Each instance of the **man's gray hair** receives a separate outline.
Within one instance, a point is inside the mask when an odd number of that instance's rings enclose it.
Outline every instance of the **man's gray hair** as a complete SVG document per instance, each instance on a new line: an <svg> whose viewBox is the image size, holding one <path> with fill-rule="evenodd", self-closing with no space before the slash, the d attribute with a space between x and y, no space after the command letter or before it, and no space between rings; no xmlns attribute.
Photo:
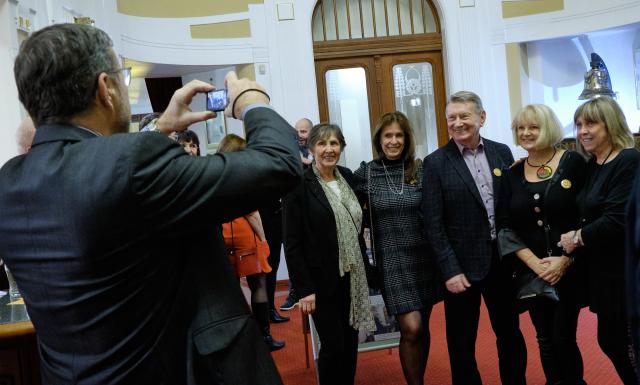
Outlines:
<svg viewBox="0 0 640 385"><path fill-rule="evenodd" d="M468 102L474 103L475 107L475 112L479 114L484 111L482 101L480 97L476 94L470 91L458 91L450 96L447 102L447 106L450 103L470 103Z"/></svg>

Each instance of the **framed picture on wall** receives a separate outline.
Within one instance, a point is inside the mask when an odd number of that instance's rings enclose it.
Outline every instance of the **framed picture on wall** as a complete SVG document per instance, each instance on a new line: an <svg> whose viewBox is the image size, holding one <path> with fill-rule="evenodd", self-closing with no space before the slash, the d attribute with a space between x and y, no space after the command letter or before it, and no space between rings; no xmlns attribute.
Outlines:
<svg viewBox="0 0 640 385"><path fill-rule="evenodd" d="M218 112L216 118L210 119L206 121L207 153L211 154L216 152L218 145L222 139L226 134L226 124L224 115L222 112Z"/></svg>

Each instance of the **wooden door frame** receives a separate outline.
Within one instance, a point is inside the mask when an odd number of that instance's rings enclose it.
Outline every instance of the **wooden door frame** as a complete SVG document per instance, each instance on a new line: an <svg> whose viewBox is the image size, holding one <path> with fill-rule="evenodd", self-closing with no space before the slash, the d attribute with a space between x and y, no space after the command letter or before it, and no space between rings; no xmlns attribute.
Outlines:
<svg viewBox="0 0 640 385"><path fill-rule="evenodd" d="M347 58L343 58L323 60L316 60L315 65L317 89L319 105L320 122L328 122L329 115L328 111L325 73L330 70L349 68L364 67L367 80L367 89L369 100L369 109L370 127L374 126L378 118L381 114L380 101L377 96L377 90L375 89L377 82L375 78L376 65L373 57L351 57Z"/></svg>
<svg viewBox="0 0 640 385"><path fill-rule="evenodd" d="M382 50L372 50L378 54L362 55L367 51L358 46L343 50L340 55L332 57L322 54L315 58L315 66L319 113L321 122L328 121L329 116L327 102L325 72L332 69L364 67L367 78L367 91L369 95L369 108L371 131L373 131L378 118L385 112L396 110L394 106L383 105L383 100L393 100L389 93L393 93L393 88L385 89L382 85L386 80L388 84L393 84L392 66L388 65L389 71L383 71L383 61L400 64L404 62L426 61L432 64L433 72L433 81L438 143L439 147L445 145L449 139L446 123L445 111L446 107L446 93L444 77L444 66L441 49L434 49L427 51L412 50L399 52L397 45L391 50L389 46Z"/></svg>
<svg viewBox="0 0 640 385"><path fill-rule="evenodd" d="M372 66L366 59L373 59L373 67L367 67L367 84L369 95L369 107L372 132L378 119L385 112L394 110L395 106L382 106L382 89L379 85L387 75L393 80L391 73L383 73L380 62L383 58L395 55L404 56L409 54L426 55L427 61L433 65L433 80L437 127L438 145L443 146L448 142L449 137L446 125L446 96L442 38L439 15L432 1L424 0L430 6L436 25L436 32L408 35L314 42L313 46L319 109L321 122L328 120L328 110L326 94L326 81L323 73L328 69L349 68L354 66L346 63L363 62L367 61L367 66ZM370 80L369 76L376 76Z"/></svg>

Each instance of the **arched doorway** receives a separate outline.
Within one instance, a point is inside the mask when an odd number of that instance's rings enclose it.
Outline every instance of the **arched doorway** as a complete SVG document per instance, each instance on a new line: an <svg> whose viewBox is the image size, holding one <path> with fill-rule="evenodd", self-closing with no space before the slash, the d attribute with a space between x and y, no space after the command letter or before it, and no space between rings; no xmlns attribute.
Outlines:
<svg viewBox="0 0 640 385"><path fill-rule="evenodd" d="M371 159L374 150L371 146L371 134L377 120L384 113L397 110L406 114L411 121L416 135L416 155L423 157L448 141L444 112L446 100L442 53L442 40L439 20L433 3L428 0L318 0L314 10L312 20L313 43L320 116L320 120L340 124L350 145L344 164L350 167L361 160Z"/></svg>

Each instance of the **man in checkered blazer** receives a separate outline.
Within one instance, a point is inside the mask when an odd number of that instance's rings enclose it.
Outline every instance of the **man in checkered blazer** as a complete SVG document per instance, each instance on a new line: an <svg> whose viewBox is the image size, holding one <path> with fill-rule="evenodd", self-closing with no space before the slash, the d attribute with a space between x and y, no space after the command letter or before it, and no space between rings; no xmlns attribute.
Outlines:
<svg viewBox="0 0 640 385"><path fill-rule="evenodd" d="M448 131L451 139L448 144L426 157L424 163L423 194L423 209L426 236L432 248L447 289L444 296L447 338L453 385L478 385L482 383L475 358L475 346L482 295L485 301L493 329L496 335L502 384L517 385L525 384L526 348L519 326L518 317L508 269L501 263L497 250L495 223L495 212L501 180L514 160L508 146L480 137L480 129L487 118L481 100L475 93L460 90L449 98L446 112Z"/></svg>

